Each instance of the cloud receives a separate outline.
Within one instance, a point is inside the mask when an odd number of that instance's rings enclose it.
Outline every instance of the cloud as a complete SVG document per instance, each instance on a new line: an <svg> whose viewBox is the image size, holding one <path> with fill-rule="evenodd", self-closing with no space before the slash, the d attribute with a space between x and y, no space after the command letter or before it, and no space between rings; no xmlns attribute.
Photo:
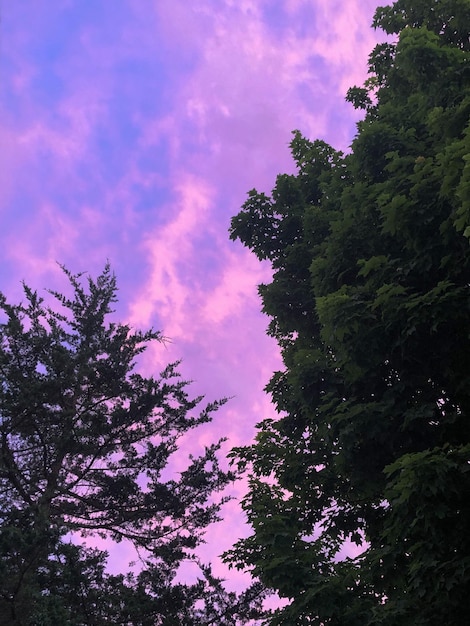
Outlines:
<svg viewBox="0 0 470 626"><path fill-rule="evenodd" d="M195 264L198 252L196 246L197 234L205 220L211 201L212 191L206 182L188 174L182 174L181 179L175 186L176 201L165 212L170 214L168 222L157 229L144 239L143 245L149 256L151 269L149 277L144 287L131 305L130 320L132 324L148 326L158 309L158 317L165 326L165 334L171 337L178 337L184 334L190 335L192 331L190 327L184 325L184 310L189 300L194 302L200 295L191 288L190 271Z"/></svg>
<svg viewBox="0 0 470 626"><path fill-rule="evenodd" d="M376 0L286 0L274 3L270 0L178 0L137 3L130 1L87 3L66 2L8 3L3 7L4 19L0 139L4 148L0 162L0 209L2 217L2 290L16 290L22 277L34 287L57 287L63 279L55 261L63 262L73 271L99 272L109 257L120 285L120 316L139 328L156 327L172 340L165 346L157 344L144 355L140 364L148 374L181 357L183 377L194 380L194 394L205 393L208 399L234 396L214 417L214 422L183 442L182 454L226 434L232 446L250 442L257 420L276 414L263 390L273 370L282 368L276 343L265 335L268 319L261 314L256 284L269 280L269 268L227 237L230 218L239 211L250 188L270 192L277 174L295 169L287 147L295 127L313 139L319 137L344 150L350 143L358 115L343 99L348 86L364 82L369 52L380 35L368 30ZM214 554L244 532L236 503L228 506L226 523L215 528L206 554ZM234 489L239 498L243 484Z"/></svg>
<svg viewBox="0 0 470 626"><path fill-rule="evenodd" d="M204 304L201 312L204 323L211 326L220 324L228 320L233 322L238 317L242 317L247 307L254 308L258 306L260 301L254 286L264 281L268 281L271 273L267 266L262 264L251 254L246 253L242 254L238 251L231 250L226 252L218 282L206 295Z"/></svg>

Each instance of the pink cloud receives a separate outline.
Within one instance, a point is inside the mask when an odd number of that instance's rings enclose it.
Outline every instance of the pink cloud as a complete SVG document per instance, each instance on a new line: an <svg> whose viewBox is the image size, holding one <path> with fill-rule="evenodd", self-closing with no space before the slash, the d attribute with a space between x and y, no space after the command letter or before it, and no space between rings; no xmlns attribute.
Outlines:
<svg viewBox="0 0 470 626"><path fill-rule="evenodd" d="M149 280L131 305L130 320L133 325L149 325L150 321L157 311L159 318L165 326L165 334L171 337L191 334L191 328L184 325L184 309L189 298L197 298L197 294L192 293L189 287L183 283L178 272L178 265L190 263L192 258L197 257L197 251L194 247L192 234L196 232L204 222L211 200L211 191L207 183L191 176L182 177L175 190L177 197L174 205L169 208L170 216L168 223L158 229L145 239L144 246L150 256L151 267Z"/></svg>
<svg viewBox="0 0 470 626"><path fill-rule="evenodd" d="M253 308L259 304L259 297L253 285L269 280L270 273L269 269L261 264L252 255L236 253L231 250L225 257L220 278L215 288L209 291L206 295L201 314L204 322L209 325L220 324L225 321L229 321L243 315L248 307Z"/></svg>
<svg viewBox="0 0 470 626"><path fill-rule="evenodd" d="M11 100L1 99L0 135L7 157L0 157L0 209L2 217L2 289L18 294L22 277L37 288L65 285L56 261L65 263L74 271L99 272L108 257L117 273L121 300L118 314L139 329L154 325L172 340L165 346L157 344L142 357L141 368L154 374L167 363L183 357L182 374L193 381L194 395L205 393L208 400L234 395L205 428L184 440L174 470L183 466L186 456L224 434L230 438L224 449L251 441L256 421L276 414L263 390L273 371L282 367L275 342L265 335L268 319L261 315L256 285L269 279L269 269L228 238L229 218L238 212L252 186L269 193L279 172L294 171L288 147L294 127L312 138L321 137L343 150L351 143L357 113L342 100L349 85L362 83L366 75L367 57L376 40L384 38L369 29L376 0L335 0L225 0L216 4L212 0L155 2L91 3L81 17L78 3L61 3L59 8L40 2L32 18L20 2L3 7L9 28L3 46L20 58L5 69L3 85ZM225 508L225 523L212 528L203 555L213 559L246 531L238 504L234 501ZM61 42L56 41L68 11L78 11ZM242 582L217 561L217 570L229 576L235 586ZM232 491L239 500L245 489L241 482ZM117 562L123 555L117 550L112 557Z"/></svg>

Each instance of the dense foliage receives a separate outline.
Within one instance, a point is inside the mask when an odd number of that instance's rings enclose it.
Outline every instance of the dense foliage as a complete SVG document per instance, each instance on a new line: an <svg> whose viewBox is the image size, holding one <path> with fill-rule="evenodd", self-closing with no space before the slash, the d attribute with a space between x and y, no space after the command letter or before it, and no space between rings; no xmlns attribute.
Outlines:
<svg viewBox="0 0 470 626"><path fill-rule="evenodd" d="M244 624L257 615L261 596L256 586L240 596L227 592L208 566L200 564L198 581L187 585L178 578L178 568L186 559L198 563L194 549L202 542L206 526L217 520L224 497L215 497L234 476L220 468L217 454L220 442L208 447L201 456L189 458L186 469L179 474L171 473L171 459L183 434L210 420L220 401L192 414L203 398L190 399L173 363L157 378L146 378L135 371L136 359L151 341L162 340L159 332L133 332L128 326L109 321L116 292L116 282L108 266L96 281L76 276L65 270L73 291L72 298L52 292L58 304L53 310L37 294L25 285L25 304L11 305L0 295L0 542L0 624L7 626L87 625L118 624L131 626ZM138 567L118 575L106 572L106 552L88 547L79 537L97 537L134 546Z"/></svg>
<svg viewBox="0 0 470 626"><path fill-rule="evenodd" d="M466 0L399 0L390 7L377 8L373 24L392 36L387 43L376 46L370 57L370 77L363 86L350 89L347 99L366 112L348 156L319 141L309 141L295 131L291 149L299 173L279 176L271 196L252 190L241 212L232 221L231 235L273 265L273 282L260 286L264 312L271 317L269 332L281 346L285 370L274 374L268 386L280 417L261 421L254 445L234 451L234 459L241 468L250 468L250 488L243 505L254 532L225 556L235 566L249 569L291 602L269 622L275 624L435 626L467 624L470 590L470 124L470 3Z"/></svg>

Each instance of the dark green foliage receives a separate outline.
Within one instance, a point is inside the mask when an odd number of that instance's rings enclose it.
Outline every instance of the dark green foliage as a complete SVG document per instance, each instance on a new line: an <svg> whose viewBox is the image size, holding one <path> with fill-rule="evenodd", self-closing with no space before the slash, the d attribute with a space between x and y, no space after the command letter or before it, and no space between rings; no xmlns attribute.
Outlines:
<svg viewBox="0 0 470 626"><path fill-rule="evenodd" d="M261 259L270 259L274 271L272 283L260 286L264 312L271 317L269 332L281 346L285 370L275 373L267 387L281 416L259 423L256 443L232 454L240 469L251 468L250 490L243 504L254 533L225 556L235 567L248 568L292 603L272 617L271 624L362 625L467 625L470 590L470 261L469 249L470 225L470 3L466 0L400 0L391 7L377 9L374 25L399 35L397 42L379 45L370 56L371 76L363 87L350 89L347 99L367 112L347 157L320 141L310 142L295 131L291 147L298 170L297 176L279 176L271 197L251 191L249 200L232 222L231 238L239 239ZM362 552L354 558L345 556L355 543Z"/></svg>
<svg viewBox="0 0 470 626"><path fill-rule="evenodd" d="M242 596L226 592L207 566L200 565L200 579L188 585L174 578L183 560L197 561L193 550L202 542L207 525L219 519L219 509L225 498L216 496L235 476L221 469L217 458L220 442L208 447L201 456L189 459L186 469L172 478L169 464L182 435L211 419L211 415L223 402L215 402L193 415L202 398L190 399L174 364L167 367L158 378L145 378L135 370L136 360L150 342L162 340L159 332L133 332L128 326L108 321L116 293L116 280L107 267L97 280L85 281L65 270L74 292L72 298L53 292L59 308L49 308L30 287L24 286L26 304L10 305L1 295L0 342L0 624L11 626L88 625L115 624L147 626L180 624L197 625L244 623L257 614L262 595L256 586ZM139 565L135 574L111 575L105 570L107 553L71 543L71 532L76 544L80 537L97 537L133 544Z"/></svg>

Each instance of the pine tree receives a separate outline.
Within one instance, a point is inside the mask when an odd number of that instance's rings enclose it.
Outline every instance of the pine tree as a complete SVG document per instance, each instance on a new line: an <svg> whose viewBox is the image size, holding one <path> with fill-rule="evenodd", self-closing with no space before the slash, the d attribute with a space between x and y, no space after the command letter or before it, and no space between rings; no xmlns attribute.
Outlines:
<svg viewBox="0 0 470 626"><path fill-rule="evenodd" d="M208 566L201 564L198 581L187 585L177 578L179 566L187 558L198 563L194 549L202 543L207 526L220 518L220 508L226 499L221 492L235 475L220 468L218 457L220 441L208 447L201 456L189 457L186 469L176 476L171 471L171 459L178 451L178 441L186 433L207 422L225 400L214 402L198 410L202 397L191 398L173 363L156 378L139 375L136 365L139 356L151 342L164 339L158 331L134 332L129 326L109 321L118 288L108 265L96 280L65 271L73 292L71 297L52 291L57 307L47 306L35 291L24 285L25 303L13 305L0 295L0 499L0 625L22 626L127 624L132 626L242 624L257 615L262 596L258 585L240 596L227 592ZM88 537L132 544L140 567L116 575L107 573L107 552L86 546Z"/></svg>

